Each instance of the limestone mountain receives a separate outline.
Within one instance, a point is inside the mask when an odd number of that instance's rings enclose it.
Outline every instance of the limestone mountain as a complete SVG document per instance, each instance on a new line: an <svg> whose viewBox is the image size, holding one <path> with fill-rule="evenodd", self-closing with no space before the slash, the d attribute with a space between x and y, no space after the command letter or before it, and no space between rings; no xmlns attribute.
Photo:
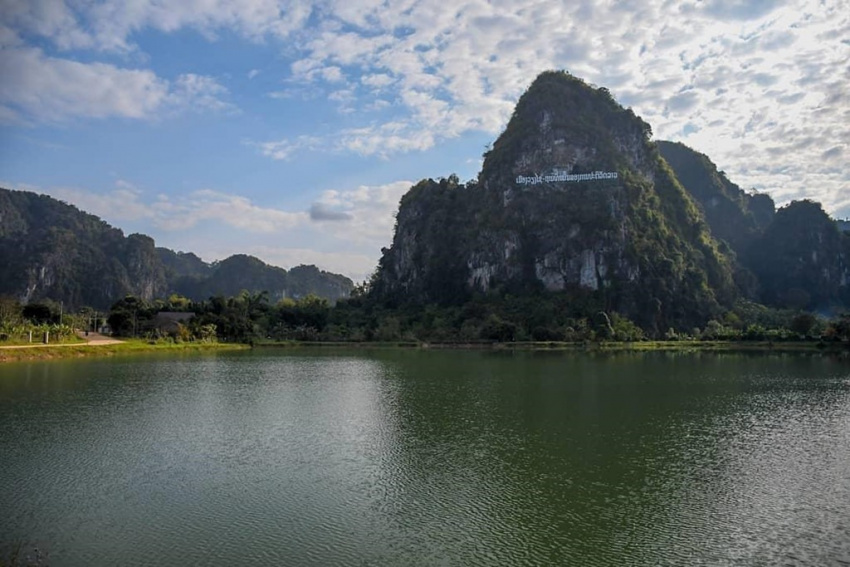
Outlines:
<svg viewBox="0 0 850 567"><path fill-rule="evenodd" d="M104 309L129 294L148 301L177 292L199 300L214 295L234 295L244 290L254 293L267 290L271 297L299 297L312 293L333 300L348 296L354 283L347 277L322 271L314 266L299 266L287 271L248 256L238 255L210 265L195 255L156 247L153 238L140 234L126 235L99 218L53 198L29 192L0 189L0 294L12 296L24 303L46 299L63 302L67 308L89 306Z"/></svg>
<svg viewBox="0 0 850 567"><path fill-rule="evenodd" d="M166 248L158 247L157 252L166 272L166 276L172 281L184 277L203 279L210 276L212 272L211 266L205 262L199 257L193 253L189 252L176 252Z"/></svg>
<svg viewBox="0 0 850 567"><path fill-rule="evenodd" d="M87 305L102 308L108 307L113 301L128 294L150 299L167 291L164 269L158 258L152 238L138 234L127 236L94 215L87 214L72 206L46 196L28 192L0 189L0 294L12 295L24 302L47 298L64 302L68 307Z"/></svg>
<svg viewBox="0 0 850 567"><path fill-rule="evenodd" d="M768 194L747 193L727 178L708 157L680 143L675 142L659 141L657 145L661 154L673 170L678 180L698 204L703 212L712 234L716 239L725 241L739 255L743 254L752 241L762 233L772 221L775 213L775 204Z"/></svg>
<svg viewBox="0 0 850 567"><path fill-rule="evenodd" d="M217 295L234 296L245 290L252 292L267 291L270 300L275 301L288 297L297 299L312 294L332 300L348 297L354 283L347 277L320 270L314 266L296 266L288 271L265 263L255 257L239 254L206 266L207 273L200 275L186 275L176 278L173 282L174 291L195 300L201 300Z"/></svg>
<svg viewBox="0 0 850 567"><path fill-rule="evenodd" d="M720 253L699 208L683 188L650 138L651 127L633 113L619 105L605 88L595 88L564 72L546 72L539 76L520 99L506 128L486 154L479 180L461 186L456 178L421 181L401 200L392 247L384 251L373 285L373 293L389 302L458 302L474 293L524 293L544 290L579 295L592 293L606 311L616 311L654 331L703 323L733 301L736 294L729 258Z"/></svg>
<svg viewBox="0 0 850 567"><path fill-rule="evenodd" d="M752 243L745 260L757 277L761 288L761 300L767 304L798 309L825 311L850 305L850 234L841 232L836 222L825 213L820 204L812 201L804 200L793 202L778 210L773 221L763 234Z"/></svg>
<svg viewBox="0 0 850 567"><path fill-rule="evenodd" d="M842 233L842 222L831 219L817 202L795 201L776 211L774 201L766 194L746 193L728 179L709 158L680 143L658 142L659 150L685 188L701 207L713 236L728 244L735 253L735 279L742 294L751 299L776 307L817 310L824 312L844 310L850 301L848 262L850 255L850 235Z"/></svg>

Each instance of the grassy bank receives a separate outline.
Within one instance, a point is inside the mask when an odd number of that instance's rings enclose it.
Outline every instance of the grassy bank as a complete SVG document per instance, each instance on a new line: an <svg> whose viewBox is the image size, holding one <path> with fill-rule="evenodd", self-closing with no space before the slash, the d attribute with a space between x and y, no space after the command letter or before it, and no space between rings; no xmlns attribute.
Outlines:
<svg viewBox="0 0 850 567"><path fill-rule="evenodd" d="M41 346L34 348L20 348L0 350L0 362L61 359L100 356L112 356L150 352L205 352L214 351L248 349L249 345L229 343L188 343L154 342L130 339L120 343L112 344L89 344L85 343Z"/></svg>
<svg viewBox="0 0 850 567"><path fill-rule="evenodd" d="M0 341L0 346L5 347L14 347L23 346L27 347L32 346L40 346L44 344L41 338L34 337L33 341L26 340L22 338L11 340L6 340ZM66 345L70 344L79 345L84 345L88 343L85 340L75 335L62 337L61 339L51 338L48 344L51 345Z"/></svg>

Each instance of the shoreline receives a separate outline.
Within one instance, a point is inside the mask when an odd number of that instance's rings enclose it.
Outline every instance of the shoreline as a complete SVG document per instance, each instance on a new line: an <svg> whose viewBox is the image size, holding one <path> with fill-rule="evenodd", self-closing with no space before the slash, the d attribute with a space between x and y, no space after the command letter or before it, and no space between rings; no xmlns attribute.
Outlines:
<svg viewBox="0 0 850 567"><path fill-rule="evenodd" d="M847 351L847 346L842 343L825 343L817 341L672 341L604 342L568 342L546 341L513 342L435 343L408 341L370 342L324 341L272 341L268 342L254 342L252 348L298 348L302 347L371 348L400 348L423 349L468 350L515 350L538 351L626 352L674 351L679 352L766 352L839 353Z"/></svg>
<svg viewBox="0 0 850 567"><path fill-rule="evenodd" d="M844 343L825 343L817 341L795 341L781 342L759 341L650 341L628 342L534 342L488 343L431 343L411 341L369 342L325 341L291 341L243 343L154 343L139 339L129 339L78 343L68 343L48 345L11 345L0 348L0 363L114 356L160 352L183 352L190 353L258 349L336 348L361 349L417 349L564 352L716 352L720 353L749 352L814 354L835 354L850 353Z"/></svg>

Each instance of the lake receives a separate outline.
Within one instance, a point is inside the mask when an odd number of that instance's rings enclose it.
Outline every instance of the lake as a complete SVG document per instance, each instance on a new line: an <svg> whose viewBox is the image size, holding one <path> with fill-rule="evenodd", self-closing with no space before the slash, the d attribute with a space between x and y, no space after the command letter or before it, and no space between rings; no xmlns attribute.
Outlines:
<svg viewBox="0 0 850 567"><path fill-rule="evenodd" d="M173 355L0 364L0 545L27 540L50 552L50 566L165 565L850 565L850 361L816 356L757 354L612 354L419 350L263 349L207 355Z"/></svg>

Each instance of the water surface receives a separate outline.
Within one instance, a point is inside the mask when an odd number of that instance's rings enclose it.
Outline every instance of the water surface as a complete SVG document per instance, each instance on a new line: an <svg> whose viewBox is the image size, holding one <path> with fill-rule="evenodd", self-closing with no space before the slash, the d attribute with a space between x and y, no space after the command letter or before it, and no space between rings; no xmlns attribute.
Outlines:
<svg viewBox="0 0 850 567"><path fill-rule="evenodd" d="M298 350L0 364L0 543L27 539L50 551L50 565L199 565L222 564L322 565L850 565L850 364L827 358L785 355L516 353L397 350Z"/></svg>

